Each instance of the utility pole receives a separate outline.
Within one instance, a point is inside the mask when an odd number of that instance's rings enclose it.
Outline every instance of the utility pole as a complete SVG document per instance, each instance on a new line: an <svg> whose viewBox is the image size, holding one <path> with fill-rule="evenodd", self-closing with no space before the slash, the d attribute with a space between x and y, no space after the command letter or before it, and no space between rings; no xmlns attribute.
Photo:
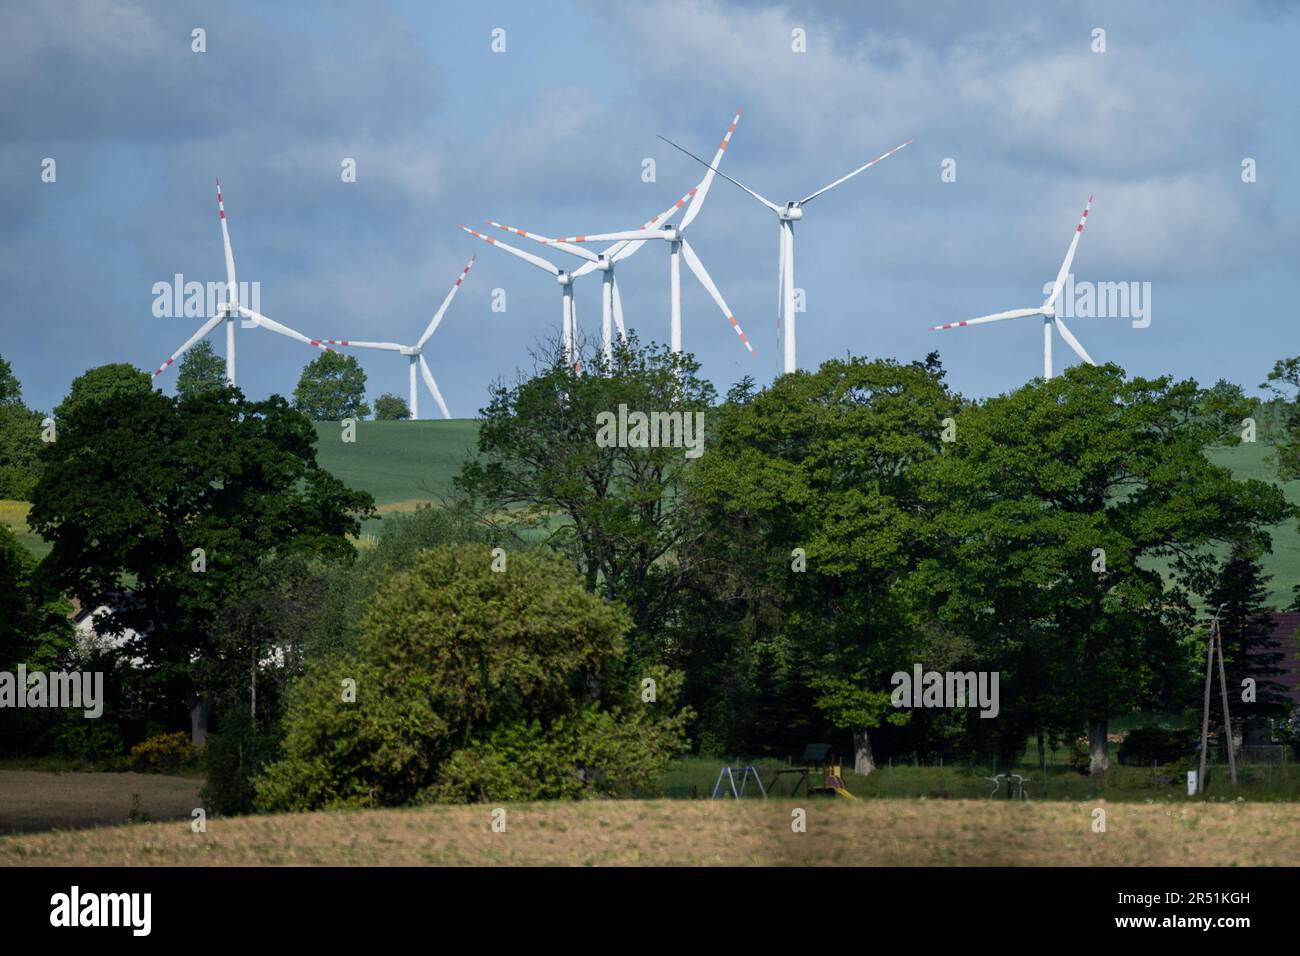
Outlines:
<svg viewBox="0 0 1300 956"><path fill-rule="evenodd" d="M1237 784L1237 778L1224 663L1224 656L1219 619L1223 606L1221 605L1211 620L1208 639L1207 664L1203 703L1203 716L1200 743L1200 755L1197 788L1198 794L1204 790L1208 747L1208 731L1213 667L1217 647L1224 727L1231 780L1234 788Z"/></svg>

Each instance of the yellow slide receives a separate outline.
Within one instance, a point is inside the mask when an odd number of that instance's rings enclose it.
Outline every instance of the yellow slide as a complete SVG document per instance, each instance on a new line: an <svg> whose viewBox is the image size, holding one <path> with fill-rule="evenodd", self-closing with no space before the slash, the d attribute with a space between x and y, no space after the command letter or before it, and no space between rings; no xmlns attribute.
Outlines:
<svg viewBox="0 0 1300 956"><path fill-rule="evenodd" d="M857 799L848 790L842 787L834 787L834 792L840 796L850 799Z"/></svg>

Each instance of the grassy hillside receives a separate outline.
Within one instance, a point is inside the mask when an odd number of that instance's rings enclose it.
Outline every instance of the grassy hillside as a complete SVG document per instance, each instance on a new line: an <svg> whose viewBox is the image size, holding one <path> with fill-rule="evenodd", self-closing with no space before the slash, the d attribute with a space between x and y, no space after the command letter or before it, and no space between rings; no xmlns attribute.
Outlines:
<svg viewBox="0 0 1300 956"><path fill-rule="evenodd" d="M29 530L26 519L31 507L28 502L5 499L0 499L0 522L10 529L21 543L37 557L42 557L51 550L51 546L41 538Z"/></svg>
<svg viewBox="0 0 1300 956"><path fill-rule="evenodd" d="M984 800L846 800L821 798L795 801L601 801L506 805L506 831L492 832L492 804L210 819L205 833L193 833L188 821L0 837L0 865L159 866L230 865L840 865L873 866L974 865L999 866L1068 865L1291 865L1300 853L1300 806L1293 804L1241 804L1209 801L1195 804L1018 803ZM1107 808L1107 832L1092 833L1093 812L1098 805ZM806 810L806 833L791 832L792 810Z"/></svg>
<svg viewBox="0 0 1300 956"><path fill-rule="evenodd" d="M476 456L478 423L474 420L404 422L382 421L364 421L357 423L355 443L343 443L341 426L336 423L317 423L317 459L320 464L351 487L366 491L373 495L380 512L410 510L422 502L435 501L451 492L452 480L466 460ZM378 520L365 523L364 532L375 533L380 525Z"/></svg>
<svg viewBox="0 0 1300 956"><path fill-rule="evenodd" d="M1300 582L1300 534L1295 521L1288 521L1272 529L1272 553L1264 557L1262 562L1265 572L1273 577L1269 583L1271 604L1278 609L1288 606L1292 599L1292 588ZM1213 462L1230 468L1237 479L1258 479L1276 484L1282 488L1289 504L1300 504L1300 481L1282 482L1276 478L1276 467L1266 460L1273 455L1273 445L1253 443L1229 448L1213 448L1208 451L1208 456Z"/></svg>

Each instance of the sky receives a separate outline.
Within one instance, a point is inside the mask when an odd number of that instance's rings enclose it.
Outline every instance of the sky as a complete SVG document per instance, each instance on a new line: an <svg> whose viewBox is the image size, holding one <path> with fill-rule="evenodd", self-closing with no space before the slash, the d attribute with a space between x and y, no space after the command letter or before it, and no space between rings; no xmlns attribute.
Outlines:
<svg viewBox="0 0 1300 956"><path fill-rule="evenodd" d="M1294 303L1300 242L1299 4L1290 2L758 2L687 0L620 2L141 3L130 0L7 0L0 35L0 352L20 377L28 405L48 411L87 367L124 361L151 372L202 324L202 319L154 316L155 283L225 279L213 177L221 176L238 278L258 284L261 312L310 336L414 343L471 254L479 258L424 354L455 417L475 415L493 383L531 366L530 350L560 332L560 291L552 277L456 229L493 219L551 236L633 229L697 183L705 170L658 139L660 134L710 158L738 107L744 110L721 169L776 202L800 198L909 138L911 146L810 203L796 229L796 281L807 309L797 316L800 368L850 354L912 361L938 349L953 387L975 398L1012 390L1042 372L1042 328L1034 318L935 332L929 327L1042 303L1090 194L1094 203L1072 267L1076 285L1132 282L1150 309L1146 317L1066 317L1090 355L1138 375L1236 381L1253 393L1277 359L1300 353ZM702 287L683 269L684 344L721 392L746 373L765 385L778 374L776 216L719 177L687 234L757 351L750 357ZM650 243L617 267L628 325L646 340L669 337L667 243ZM261 329L237 329L238 385L252 397L289 393L315 350ZM355 350L367 373L369 396L408 392L404 357ZM599 334L598 274L576 282L581 334ZM515 244L572 269L579 261L518 238ZM1078 360L1057 337L1055 372ZM206 52L192 51L194 29L205 30ZM154 381L171 392L177 365ZM344 160L355 160L355 182L344 182Z"/></svg>

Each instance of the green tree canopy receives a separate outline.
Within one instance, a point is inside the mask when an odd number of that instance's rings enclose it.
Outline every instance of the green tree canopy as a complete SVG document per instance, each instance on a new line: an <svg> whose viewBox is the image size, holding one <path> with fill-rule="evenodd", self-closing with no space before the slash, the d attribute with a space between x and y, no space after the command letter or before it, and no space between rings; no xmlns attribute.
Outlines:
<svg viewBox="0 0 1300 956"><path fill-rule="evenodd" d="M176 389L177 396L182 399L192 398L203 392L225 388L227 384L225 359L217 354L210 340L204 339L184 354L177 374Z"/></svg>
<svg viewBox="0 0 1300 956"><path fill-rule="evenodd" d="M514 385L494 387L479 433L479 459L469 462L455 481L458 490L509 525L549 530L551 543L570 557L590 589L627 604L642 636L659 631L681 582L682 568L669 557L693 527L685 509L685 479L695 456L706 447L704 429L696 429L697 413L705 420L716 396L711 385L698 377L698 365L689 354L675 355L663 346L642 346L634 334L615 347L609 369L597 354L587 358L584 375L568 369L558 346L541 359L531 375L521 377ZM696 451L644 433L645 447L630 427L623 442L617 433L617 421L635 414L671 416L676 425L689 425L700 445ZM633 647L633 659L654 656L647 648Z"/></svg>
<svg viewBox="0 0 1300 956"><path fill-rule="evenodd" d="M21 404L22 398L21 384L13 372L9 362L0 355L0 405L15 404Z"/></svg>
<svg viewBox="0 0 1300 956"><path fill-rule="evenodd" d="M316 421L341 421L347 418L360 419L371 412L364 400L366 375L356 358L328 350L306 365L294 392L294 407Z"/></svg>
<svg viewBox="0 0 1300 956"><path fill-rule="evenodd" d="M385 393L376 399L374 411L375 420L405 420L410 418L411 412L406 400L392 393Z"/></svg>
<svg viewBox="0 0 1300 956"><path fill-rule="evenodd" d="M935 359L910 365L861 359L827 362L816 372L785 375L757 395L738 394L719 419L713 443L693 474L691 496L702 508L712 533L691 550L692 563L713 556L714 579L725 583L724 595L753 594L760 586L775 590L787 654L799 655L818 709L833 726L853 732L858 772L869 772L872 761L868 733L890 714L888 673L910 666L921 633L906 592L906 579L925 553L926 527L911 472L918 464L939 454L943 421L958 403L942 383L942 372Z"/></svg>
<svg viewBox="0 0 1300 956"><path fill-rule="evenodd" d="M55 416L61 438L64 429L74 418L74 410L82 405L95 405L117 397L140 395L153 391L151 375L125 363L112 363L90 369L72 381L68 395L55 409Z"/></svg>
<svg viewBox="0 0 1300 956"><path fill-rule="evenodd" d="M140 647L130 649L145 658L144 676L154 676L167 694L192 687L193 661L209 645L215 613L228 596L240 593L256 575L261 559L272 554L307 553L350 559L354 551L347 537L359 533L359 519L371 513L371 496L350 490L316 464L313 423L278 397L250 403L235 389L210 390L183 402L147 388L74 404L58 440L42 448L44 470L32 496L31 527L53 544L45 565L55 584L85 603L129 583L136 598L105 624L110 628L130 627L141 632Z"/></svg>
<svg viewBox="0 0 1300 956"><path fill-rule="evenodd" d="M358 655L316 670L292 689L286 721L285 755L257 784L259 807L270 810L389 805L425 800L533 799L626 793L650 785L668 757L683 746L682 725L690 714L674 712L670 702L673 679L660 672L657 702L643 703L615 679L630 621L624 609L587 592L574 572L541 551L510 555L505 570L493 570L494 556L486 546L457 546L421 552L410 569L384 582L364 618ZM355 682L355 701L345 693L349 679Z"/></svg>
<svg viewBox="0 0 1300 956"><path fill-rule="evenodd" d="M1067 714L1089 726L1094 773L1107 767L1106 721L1152 699L1169 700L1191 673L1186 637L1192 626L1190 591L1205 591L1213 577L1212 544L1235 541L1267 542L1266 528L1292 513L1278 488L1258 480L1238 481L1206 458L1205 445L1222 439L1222 421L1204 414L1207 398L1194 382L1126 377L1117 366L1083 366L960 411L955 417L955 441L921 470L927 527L937 556L925 565L917 583L934 596L940 615L1001 646L1026 672L1003 676L1002 695L1014 704L1016 695L1038 695L1033 706L1044 715ZM1163 562L1170 569L1168 582L1157 568Z"/></svg>

